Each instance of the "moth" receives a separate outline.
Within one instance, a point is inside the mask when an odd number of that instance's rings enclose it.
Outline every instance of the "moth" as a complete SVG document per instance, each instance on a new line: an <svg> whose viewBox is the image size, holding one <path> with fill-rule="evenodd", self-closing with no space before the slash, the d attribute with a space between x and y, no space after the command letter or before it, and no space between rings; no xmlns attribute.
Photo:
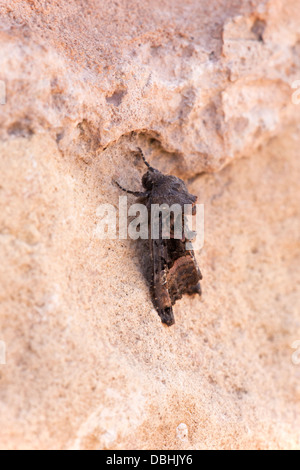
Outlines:
<svg viewBox="0 0 300 470"><path fill-rule="evenodd" d="M173 325L175 321L172 306L185 294L191 295L196 294L202 295L200 282L202 275L196 261L191 243L188 250L185 243L190 242L188 230L183 229L181 238L174 238L175 219L170 217L170 235L169 239L164 238L162 227L162 215L160 213L158 239L153 239L149 235L149 248L151 269L150 280L150 290L153 304L163 323L169 326ZM139 198L140 202L146 205L148 212L148 223L151 227L151 206L155 204L171 206L178 203L182 209L182 226L186 228L183 212L185 204L191 204L193 216L196 212L196 203L197 197L189 193L183 180L171 175L166 175L151 166L146 160L141 149L137 149L148 169L142 178L143 192L129 190L116 183L120 189Z"/></svg>

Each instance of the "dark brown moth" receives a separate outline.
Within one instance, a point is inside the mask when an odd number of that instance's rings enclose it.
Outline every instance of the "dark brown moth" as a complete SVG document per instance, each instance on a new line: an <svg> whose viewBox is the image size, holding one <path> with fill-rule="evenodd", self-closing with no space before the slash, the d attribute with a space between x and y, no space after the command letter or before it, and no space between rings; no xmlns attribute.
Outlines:
<svg viewBox="0 0 300 470"><path fill-rule="evenodd" d="M170 238L164 240L162 232L162 221L160 214L159 225L159 239L153 239L149 235L149 242L151 267L150 286L153 304L163 323L169 326L175 323L172 306L185 294L191 295L196 294L201 295L201 289L200 282L202 275L196 261L193 250L186 250L186 243L189 239L187 230L183 230L181 239L174 238L174 217L171 221ZM149 170L142 176L142 185L146 191L142 192L127 190L117 183L120 189L139 198L141 203L145 204L148 210L149 226L151 226L151 205L155 204L171 206L178 203L184 210L184 204L192 204L194 215L196 211L196 203L197 197L189 193L184 182L175 176L164 174L150 166L140 149L137 149Z"/></svg>

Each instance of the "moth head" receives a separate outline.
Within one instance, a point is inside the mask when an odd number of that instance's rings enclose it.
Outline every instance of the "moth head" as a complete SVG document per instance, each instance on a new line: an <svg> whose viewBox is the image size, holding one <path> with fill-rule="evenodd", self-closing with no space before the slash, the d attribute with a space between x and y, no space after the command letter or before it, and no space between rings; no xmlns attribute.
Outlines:
<svg viewBox="0 0 300 470"><path fill-rule="evenodd" d="M145 189L148 190L148 191L153 189L153 187L159 178L160 178L161 174L159 171L151 168L151 170L149 170L143 175L142 180L142 184Z"/></svg>
<svg viewBox="0 0 300 470"><path fill-rule="evenodd" d="M177 177L170 175L166 175L157 170L151 168L143 175L142 180L143 187L148 191L151 191L153 195L160 200L166 202L170 204L179 204L183 206L186 204L190 204L195 205L197 197L189 193L184 181Z"/></svg>
<svg viewBox="0 0 300 470"><path fill-rule="evenodd" d="M156 188L160 188L163 192L167 188L172 189L176 191L175 185L173 189L172 187L174 184L173 179L181 182L184 188L185 187L184 182L173 176L165 175L158 170L151 167L142 177L142 185L146 190L150 191ZM179 186L182 186L179 183L178 188L180 190Z"/></svg>

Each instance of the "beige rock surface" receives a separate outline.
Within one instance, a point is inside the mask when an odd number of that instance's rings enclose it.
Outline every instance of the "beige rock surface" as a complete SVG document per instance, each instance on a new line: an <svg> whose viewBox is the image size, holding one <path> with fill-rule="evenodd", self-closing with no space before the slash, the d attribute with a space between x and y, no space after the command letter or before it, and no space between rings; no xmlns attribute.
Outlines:
<svg viewBox="0 0 300 470"><path fill-rule="evenodd" d="M89 0L66 0L47 2L36 0L0 2L1 49L0 66L0 78L6 82L9 106L0 121L1 133L5 135L25 134L47 130L59 141L59 149L66 154L90 157L91 153L114 143L121 137L135 131L157 139L165 150L178 154L186 171L192 175L205 170L218 170L235 156L245 155L277 133L283 123L295 118L295 108L291 99L293 82L299 78L300 63L299 56L300 21L298 0L210 0L181 2L172 0L124 0L116 2Z"/></svg>
<svg viewBox="0 0 300 470"><path fill-rule="evenodd" d="M0 341L6 342L6 365L0 365L0 448L119 449L300 448L300 367L293 358L293 342L300 340L299 253L300 215L299 107L292 102L292 83L300 77L299 43L300 19L296 1L194 1L180 2L167 0L103 2L77 0L54 2L18 1L0 3L0 79L5 90L5 104L0 105L0 260ZM204 275L202 300L184 297L175 307L176 326L165 328L153 309L137 255L136 242L97 239L97 206L107 202L117 205L119 192L111 180L117 176L127 186L138 187L142 167L130 151L141 145L152 162L162 170L187 178L189 188L205 205L205 246L197 257Z"/></svg>

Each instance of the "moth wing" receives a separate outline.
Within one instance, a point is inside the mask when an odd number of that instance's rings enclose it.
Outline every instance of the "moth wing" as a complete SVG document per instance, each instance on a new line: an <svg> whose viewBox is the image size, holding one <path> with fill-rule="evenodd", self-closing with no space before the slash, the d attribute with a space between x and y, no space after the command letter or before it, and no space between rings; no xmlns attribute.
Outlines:
<svg viewBox="0 0 300 470"><path fill-rule="evenodd" d="M191 295L196 293L201 294L200 280L203 278L194 255L194 252L190 250L186 250L185 242L181 240L169 239L171 240L167 240L168 262L166 281L168 286L168 291L172 304L172 305L185 294Z"/></svg>
<svg viewBox="0 0 300 470"><path fill-rule="evenodd" d="M151 286L153 301L154 305L163 322L170 326L175 323L172 305L185 294L191 295L196 293L201 294L201 289L200 282L202 276L195 258L193 250L186 250L185 236L182 232L183 239L179 240L174 238L174 227L171 222L170 239L163 239L162 217L160 213L159 224L159 237L157 240L150 238L150 250L153 270L152 287ZM153 203L157 204L163 202L160 197L148 197L148 211ZM151 216L148 223L151 225Z"/></svg>
<svg viewBox="0 0 300 470"><path fill-rule="evenodd" d="M170 326L175 323L175 321L172 306L172 300L169 294L167 278L168 273L167 264L168 249L167 246L167 240L163 240L161 234L161 230L160 230L158 239L150 239L150 251L153 270L153 275L151 288L153 301L155 307L158 313L161 318L162 322Z"/></svg>

